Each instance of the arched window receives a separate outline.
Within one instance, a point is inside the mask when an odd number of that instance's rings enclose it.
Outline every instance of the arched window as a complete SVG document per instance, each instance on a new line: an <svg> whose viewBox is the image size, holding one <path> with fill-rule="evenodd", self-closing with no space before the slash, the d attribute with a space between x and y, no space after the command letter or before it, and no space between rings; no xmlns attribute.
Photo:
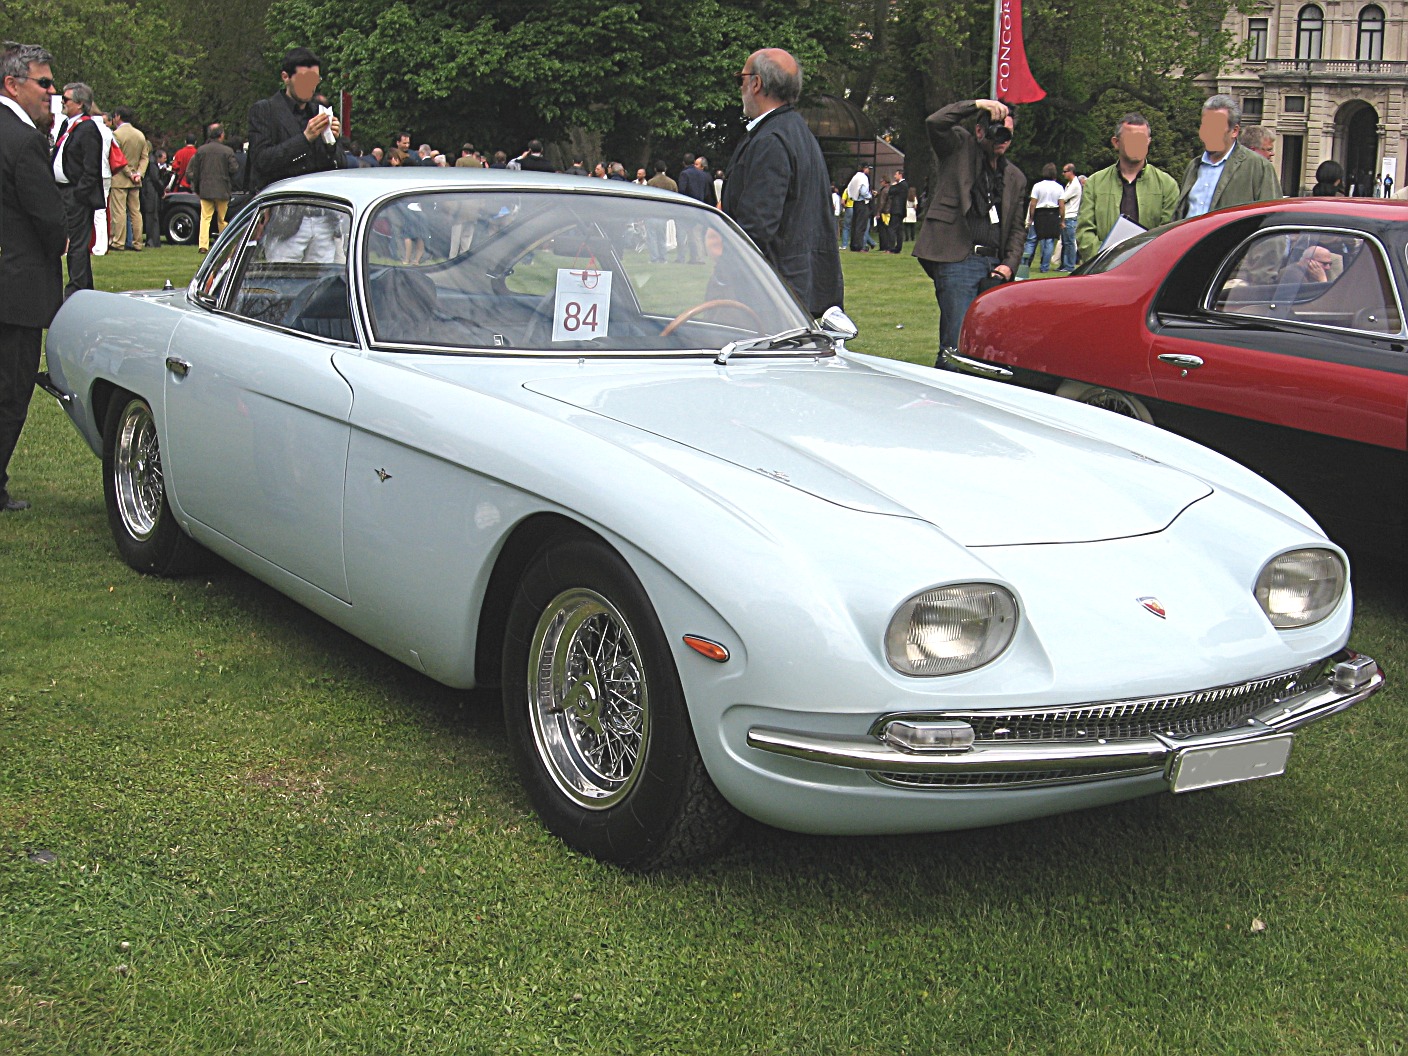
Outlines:
<svg viewBox="0 0 1408 1056"><path fill-rule="evenodd" d="M1322 58L1324 19L1324 14L1320 7L1312 4L1302 8L1298 14L1297 23L1296 58L1300 60L1318 60Z"/></svg>
<svg viewBox="0 0 1408 1056"><path fill-rule="evenodd" d="M1356 59L1362 62L1382 62L1385 22L1385 15L1383 9L1376 5L1370 5L1362 9L1359 15Z"/></svg>

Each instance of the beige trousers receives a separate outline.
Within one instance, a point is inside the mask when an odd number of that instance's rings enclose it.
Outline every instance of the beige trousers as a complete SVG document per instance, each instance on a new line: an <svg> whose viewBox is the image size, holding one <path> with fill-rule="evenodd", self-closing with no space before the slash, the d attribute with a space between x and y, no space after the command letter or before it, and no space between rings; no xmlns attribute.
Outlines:
<svg viewBox="0 0 1408 1056"><path fill-rule="evenodd" d="M112 188L109 197L110 244L113 249L123 249L127 244L126 228L129 216L131 220L133 236L133 249L140 250L145 247L143 224L140 203L140 188L136 186L128 188Z"/></svg>

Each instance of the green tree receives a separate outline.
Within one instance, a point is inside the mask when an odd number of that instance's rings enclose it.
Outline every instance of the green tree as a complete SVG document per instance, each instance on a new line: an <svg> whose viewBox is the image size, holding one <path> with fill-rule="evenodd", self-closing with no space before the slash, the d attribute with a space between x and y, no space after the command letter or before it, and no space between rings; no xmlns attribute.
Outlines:
<svg viewBox="0 0 1408 1056"><path fill-rule="evenodd" d="M203 54L196 48L176 43L181 39L166 14L162 0L7 0L5 36L42 45L54 55L54 75L61 83L82 82L92 86L99 109L109 110L118 105L129 105L136 113L138 126L151 135L180 110Z"/></svg>
<svg viewBox="0 0 1408 1056"><path fill-rule="evenodd" d="M679 144L707 147L716 152L739 128L737 86L732 76L749 52L759 46L786 46L806 64L819 65L829 49L845 46L838 7L820 0L679 0L671 3L604 0L395 0L276 0L269 15L278 46L308 45L326 58L329 87L354 93L354 138L383 142L402 127L444 147L467 139L516 151L532 136L561 142L582 133L597 137L614 156L634 163Z"/></svg>
<svg viewBox="0 0 1408 1056"><path fill-rule="evenodd" d="M1201 95L1192 77L1215 68L1242 46L1222 30L1221 20L1230 8L1247 6L1248 0L1146 0L1136 6L1108 0L1027 0L1023 7L1024 37L1031 69L1048 96L1039 103L1019 108L1019 129L1010 157L1026 171L1036 171L1046 161L1074 160L1085 166L1107 165L1114 157L1108 141L1115 118L1130 108L1142 110L1155 126L1155 162L1178 171L1196 144L1197 112ZM993 3L944 0L840 0L855 31L849 51L834 52L828 70L838 87L866 109L908 155L909 176L922 186L932 165L923 118L949 101L990 95Z"/></svg>
<svg viewBox="0 0 1408 1056"><path fill-rule="evenodd" d="M193 132L213 121L221 121L233 132L232 139L244 134L248 109L254 101L273 92L278 87L277 60L266 25L270 0L163 0L178 47L199 58L175 105L167 115L167 127L173 132Z"/></svg>

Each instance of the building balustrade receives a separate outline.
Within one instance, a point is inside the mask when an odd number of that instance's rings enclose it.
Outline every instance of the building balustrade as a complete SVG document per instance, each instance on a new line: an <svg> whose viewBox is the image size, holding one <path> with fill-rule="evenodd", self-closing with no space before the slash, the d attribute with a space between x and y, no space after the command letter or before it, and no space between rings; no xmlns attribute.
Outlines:
<svg viewBox="0 0 1408 1056"><path fill-rule="evenodd" d="M1290 74L1297 73L1322 76L1335 76L1354 75L1400 77L1408 76L1408 61L1319 59L1268 59L1265 63L1265 73L1270 74Z"/></svg>

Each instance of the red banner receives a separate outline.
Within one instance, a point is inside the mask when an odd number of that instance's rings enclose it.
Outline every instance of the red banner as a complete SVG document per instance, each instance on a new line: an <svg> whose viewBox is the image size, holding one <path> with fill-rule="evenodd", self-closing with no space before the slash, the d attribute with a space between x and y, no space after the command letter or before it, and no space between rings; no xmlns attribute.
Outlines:
<svg viewBox="0 0 1408 1056"><path fill-rule="evenodd" d="M1047 94L1036 82L1029 68L1024 46L1021 11L1021 0L997 0L1000 6L996 29L995 54L995 90L997 99L1012 104L1034 103L1044 98Z"/></svg>

